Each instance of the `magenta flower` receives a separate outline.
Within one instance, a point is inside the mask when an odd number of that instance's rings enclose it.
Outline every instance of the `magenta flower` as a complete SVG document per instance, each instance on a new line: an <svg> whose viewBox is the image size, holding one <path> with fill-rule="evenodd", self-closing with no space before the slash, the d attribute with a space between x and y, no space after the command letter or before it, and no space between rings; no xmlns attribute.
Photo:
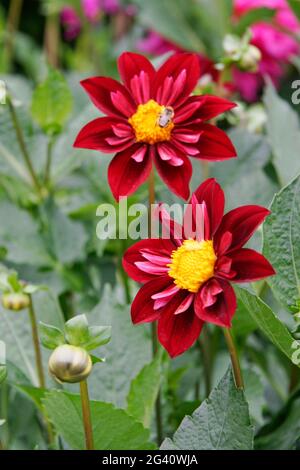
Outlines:
<svg viewBox="0 0 300 470"><path fill-rule="evenodd" d="M300 24L285 0L235 0L235 17L239 18L249 11L257 8L264 7L278 10L272 23L259 22L253 25L251 29L252 33L252 38L251 42L261 51L262 57L258 73L249 73L238 70L234 70L234 80L237 88L244 99L251 102L256 100L263 85L265 76L269 76L277 87L284 73L285 67L289 62L293 56L300 52L299 43L291 36L290 32L300 32Z"/></svg>
<svg viewBox="0 0 300 470"><path fill-rule="evenodd" d="M70 41L76 38L79 34L81 30L81 23L80 19L75 10L75 9L70 6L65 6L62 10L60 16L61 22L64 28L64 35L66 40Z"/></svg>

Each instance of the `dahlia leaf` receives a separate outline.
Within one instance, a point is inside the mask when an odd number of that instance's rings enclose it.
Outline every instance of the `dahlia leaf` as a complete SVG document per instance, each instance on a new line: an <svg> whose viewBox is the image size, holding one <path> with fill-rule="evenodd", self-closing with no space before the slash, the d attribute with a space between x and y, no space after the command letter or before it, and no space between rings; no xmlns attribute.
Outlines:
<svg viewBox="0 0 300 470"><path fill-rule="evenodd" d="M58 70L50 69L46 80L37 87L33 94L32 101L31 110L34 120L38 123L45 133L51 136L60 133L64 124L67 120L72 109L72 96L67 83L63 75Z"/></svg>
<svg viewBox="0 0 300 470"><path fill-rule="evenodd" d="M266 304L257 296L244 289L236 287L236 293L239 300L244 306L255 321L260 329L275 346L292 361L295 365L300 366L300 360L298 359L299 355L300 345L293 337L286 327L279 319L267 304Z"/></svg>
<svg viewBox="0 0 300 470"><path fill-rule="evenodd" d="M204 47L197 33L189 23L187 17L190 10L189 5L185 2L181 0L179 4L171 0L153 0L150 2L145 2L141 0L137 0L137 3L142 6L139 13L142 23L159 33L176 44L183 46L186 50L203 51Z"/></svg>
<svg viewBox="0 0 300 470"><path fill-rule="evenodd" d="M300 176L299 176L277 194L276 194L271 205L271 214L267 219L263 226L264 238L264 254L271 263L276 271L277 275L270 277L267 281L282 305L291 311L294 311L293 306L297 304L300 298Z"/></svg>
<svg viewBox="0 0 300 470"><path fill-rule="evenodd" d="M90 324L112 325L112 339L107 345L103 345L99 350L95 350L95 354L106 358L105 366L101 367L95 368L89 379L91 396L101 397L101 400L112 403L119 407L126 407L126 398L129 392L131 382L139 373L143 367L151 362L152 352L150 335L148 333L148 325L138 327L134 327L131 322L129 306L121 306L117 304L118 291L114 291L107 285L105 289L100 302L88 316Z"/></svg>
<svg viewBox="0 0 300 470"><path fill-rule="evenodd" d="M145 365L131 383L130 391L127 397L127 413L143 424L145 428L150 428L152 415L159 390L161 381L161 353L149 364Z"/></svg>
<svg viewBox="0 0 300 470"><path fill-rule="evenodd" d="M10 315L0 306L1 337L5 338L7 362L12 364L20 369L23 373L32 383L37 384L37 378L35 368L35 354L32 341L30 326L29 322L25 320L24 315ZM47 324L52 324L61 329L64 322L62 312L55 296L49 291L40 291L35 294L33 298L34 308L39 320ZM44 348L42 351L44 370L47 370L48 363L47 359L48 353ZM10 365L10 374L12 369Z"/></svg>
<svg viewBox="0 0 300 470"><path fill-rule="evenodd" d="M56 347L65 343L65 340L63 332L58 328L57 327L40 322L39 325L40 340L44 347L48 349L55 349Z"/></svg>
<svg viewBox="0 0 300 470"><path fill-rule="evenodd" d="M232 373L230 367L220 382L213 390L208 398L194 412L191 416L186 416L175 433L172 439L166 438L161 447L162 450L251 450L253 447L253 441L254 431L250 419L248 405L243 391L236 389Z"/></svg>
<svg viewBox="0 0 300 470"><path fill-rule="evenodd" d="M234 32L239 35L244 34L249 27L255 23L260 22L270 22L274 17L276 13L276 9L273 9L265 7L256 8L247 12L242 16L240 20L234 28Z"/></svg>
<svg viewBox="0 0 300 470"><path fill-rule="evenodd" d="M122 409L117 409L112 404L92 400L90 403L93 426L94 444L96 450L131 450L154 449L154 444L149 441L149 431L143 428L142 424L138 423ZM46 409L48 415L58 432L73 449L83 450L85 447L84 431L82 421L82 413L80 396L60 391L52 390L46 394L43 403Z"/></svg>
<svg viewBox="0 0 300 470"><path fill-rule="evenodd" d="M278 96L273 85L269 82L264 95L264 101L267 112L267 131L273 153L273 162L277 172L279 180L282 186L288 184L300 171L299 149L300 147L300 128L298 115L287 102Z"/></svg>

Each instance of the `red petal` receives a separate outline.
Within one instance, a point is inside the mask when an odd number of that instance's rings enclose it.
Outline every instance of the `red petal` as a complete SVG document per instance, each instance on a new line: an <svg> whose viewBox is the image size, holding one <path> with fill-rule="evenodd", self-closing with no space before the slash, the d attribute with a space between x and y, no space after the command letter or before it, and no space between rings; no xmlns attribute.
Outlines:
<svg viewBox="0 0 300 470"><path fill-rule="evenodd" d="M150 254L164 256L170 258L172 251L176 248L170 240L158 239L148 239L146 240L142 240L136 243L132 247L128 248L123 257L123 266L128 275L133 279L138 282L143 283L158 277L157 276L140 270L135 263L145 261L146 258L143 256L143 252L146 252Z"/></svg>
<svg viewBox="0 0 300 470"><path fill-rule="evenodd" d="M195 115L195 117L199 118L204 121L207 121L237 106L236 104L223 98L218 97L210 95L200 97L201 101L201 105Z"/></svg>
<svg viewBox="0 0 300 470"><path fill-rule="evenodd" d="M135 105L130 95L124 86L112 78L106 77L93 77L81 81L81 84L89 95L92 101L100 110L109 115L119 117L130 117L136 110Z"/></svg>
<svg viewBox="0 0 300 470"><path fill-rule="evenodd" d="M218 183L215 178L210 178L203 182L194 193L199 203L205 202L209 220L210 222L210 238L212 238L221 223L224 211L225 204L225 200L224 193L221 187Z"/></svg>
<svg viewBox="0 0 300 470"><path fill-rule="evenodd" d="M157 99L160 104L165 105L170 105L176 107L178 106L189 96L196 86L200 76L200 72L199 61L196 54L184 53L178 53L173 55L161 66L157 72L154 85L154 99ZM179 88L180 84L180 93L169 94L169 101L165 102L160 102L158 98L166 94L166 88L171 89L175 86ZM176 80L179 76L182 78L181 82L174 85ZM170 78L172 78L172 87L170 87Z"/></svg>
<svg viewBox="0 0 300 470"><path fill-rule="evenodd" d="M116 137L116 136L112 128L121 122L116 118L106 117L101 117L90 122L81 129L74 143L74 147L84 148L102 151L108 153L114 153L123 150L129 146L134 137L131 128L127 125L127 136L122 138Z"/></svg>
<svg viewBox="0 0 300 470"><path fill-rule="evenodd" d="M215 126L208 124L201 124L198 129L203 131L200 137L199 141L196 145L199 151L197 158L206 159L215 161L227 159L231 158L236 157L236 151L231 141L224 131Z"/></svg>
<svg viewBox="0 0 300 470"><path fill-rule="evenodd" d="M142 162L138 162L131 157L136 153L139 145L137 144L121 152L117 153L111 162L108 169L108 179L110 187L115 198L118 201L120 197L129 195L135 192L136 189L144 182L145 182L149 175L151 170L152 162L149 153L145 156Z"/></svg>
<svg viewBox="0 0 300 470"><path fill-rule="evenodd" d="M232 279L232 281L239 282L251 282L259 280L272 275L276 274L272 266L266 258L261 254L251 249L241 249L233 252L230 257L232 261L231 269L237 273Z"/></svg>
<svg viewBox="0 0 300 470"><path fill-rule="evenodd" d="M120 75L123 82L126 86L133 94L137 103L147 102L152 97L151 88L155 74L155 69L147 58L138 54L129 52L125 52L119 57L118 66Z"/></svg>
<svg viewBox="0 0 300 470"><path fill-rule="evenodd" d="M186 200L189 196L189 185L192 174L192 166L189 160L185 155L178 152L178 156L184 163L180 166L173 166L171 162L162 160L156 152L155 161L158 172L161 177L168 187L177 195L181 197Z"/></svg>
<svg viewBox="0 0 300 470"><path fill-rule="evenodd" d="M263 222L266 217L270 214L269 210L263 207L254 205L250 205L237 208L227 213L224 217L214 238L214 244L218 253L223 234L229 231L232 235L232 240L230 245L226 251L226 253L231 252L231 251L242 247L250 238L259 225Z"/></svg>
<svg viewBox="0 0 300 470"><path fill-rule="evenodd" d="M175 124L178 124L186 121L194 115L201 105L201 97L197 96L191 96L182 105L176 109L176 112L173 120Z"/></svg>
<svg viewBox="0 0 300 470"><path fill-rule="evenodd" d="M192 346L199 336L203 325L203 322L195 315L193 306L181 314L175 315L177 309L184 299L183 296L187 293L183 291L176 295L162 311L158 323L158 338L160 342L172 358L173 357L180 355Z"/></svg>
<svg viewBox="0 0 300 470"><path fill-rule="evenodd" d="M194 306L196 314L202 321L212 323L222 327L231 327L231 320L236 310L237 305L234 290L228 282L221 279L213 279L208 281L197 294L195 298ZM215 299L214 303L211 302ZM219 289L216 289L218 285Z"/></svg>
<svg viewBox="0 0 300 470"><path fill-rule="evenodd" d="M182 244L183 232L183 226L178 223L171 218L170 213L166 209L162 203L160 203L157 208L154 214L160 220L162 227L162 239L171 239L174 244L174 249Z"/></svg>
<svg viewBox="0 0 300 470"><path fill-rule="evenodd" d="M141 288L137 294L132 304L131 309L131 317L134 324L149 322L156 320L161 315L161 310L154 310L154 304L155 300L152 299L152 295L164 289L173 283L169 276L162 276L148 282L143 286Z"/></svg>

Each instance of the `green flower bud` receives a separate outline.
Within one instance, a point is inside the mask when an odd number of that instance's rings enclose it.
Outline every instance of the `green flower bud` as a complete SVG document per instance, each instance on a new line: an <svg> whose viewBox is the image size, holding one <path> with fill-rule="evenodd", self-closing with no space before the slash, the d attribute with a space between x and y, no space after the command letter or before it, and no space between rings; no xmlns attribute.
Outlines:
<svg viewBox="0 0 300 470"><path fill-rule="evenodd" d="M19 311L29 307L30 303L30 296L21 292L10 292L8 293L4 293L1 300L4 308L10 310L15 311Z"/></svg>
<svg viewBox="0 0 300 470"><path fill-rule="evenodd" d="M243 70L254 73L257 72L259 63L262 57L260 50L255 46L250 44L242 55L240 60L239 63L240 68Z"/></svg>
<svg viewBox="0 0 300 470"><path fill-rule="evenodd" d="M84 348L66 344L57 347L50 356L48 365L50 374L59 382L77 383L83 381L90 375L92 368L92 361L90 356Z"/></svg>

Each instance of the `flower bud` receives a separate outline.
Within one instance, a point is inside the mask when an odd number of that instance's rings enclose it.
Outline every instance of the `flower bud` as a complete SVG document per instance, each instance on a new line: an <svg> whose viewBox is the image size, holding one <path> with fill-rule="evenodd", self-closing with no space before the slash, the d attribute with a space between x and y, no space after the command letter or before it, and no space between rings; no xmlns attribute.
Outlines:
<svg viewBox="0 0 300 470"><path fill-rule="evenodd" d="M258 66L260 61L262 57L260 50L255 46L250 44L247 48L247 50L243 53L239 62L240 69L250 72L254 73L258 70Z"/></svg>
<svg viewBox="0 0 300 470"><path fill-rule="evenodd" d="M2 304L5 309L16 311L19 311L29 307L30 303L30 299L29 295L20 292L18 293L14 292L10 292L8 293L4 293L2 296Z"/></svg>
<svg viewBox="0 0 300 470"><path fill-rule="evenodd" d="M66 344L57 347L50 356L48 365L50 374L59 382L77 383L86 379L92 371L92 361L90 356L83 348Z"/></svg>

